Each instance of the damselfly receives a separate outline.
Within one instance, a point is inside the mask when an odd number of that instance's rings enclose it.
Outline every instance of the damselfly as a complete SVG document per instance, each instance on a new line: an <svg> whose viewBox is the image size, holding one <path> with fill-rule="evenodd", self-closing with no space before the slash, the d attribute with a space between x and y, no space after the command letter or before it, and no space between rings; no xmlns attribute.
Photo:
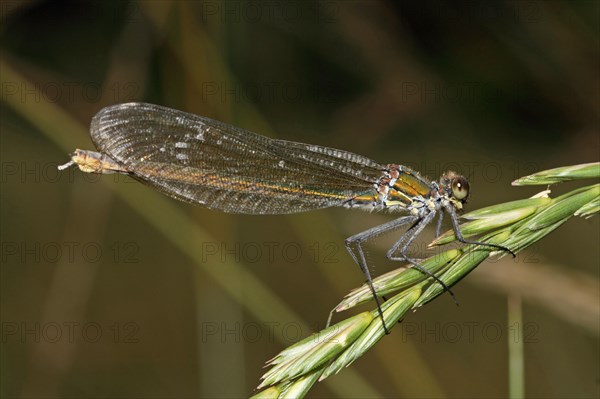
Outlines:
<svg viewBox="0 0 600 399"><path fill-rule="evenodd" d="M215 120L152 104L128 103L104 108L92 120L90 134L98 152L76 149L67 165L60 166L61 171L73 164L86 173L123 173L176 199L231 213L258 214L287 214L337 206L374 211L404 211L407 215L355 235L344 240L348 251L363 273L377 305L386 334L388 330L383 319L379 298L372 281L363 246L366 241L404 225L411 225L387 252L386 258L408 262L450 291L446 285L407 254L410 245L439 212L438 236L444 211L448 213L458 242L491 247L513 253L508 249L497 245L466 240L460 232L457 214L469 197L469 184L466 178L453 172L446 172L439 181L428 181L413 170L398 164L380 164L365 157L338 149L268 138Z"/></svg>

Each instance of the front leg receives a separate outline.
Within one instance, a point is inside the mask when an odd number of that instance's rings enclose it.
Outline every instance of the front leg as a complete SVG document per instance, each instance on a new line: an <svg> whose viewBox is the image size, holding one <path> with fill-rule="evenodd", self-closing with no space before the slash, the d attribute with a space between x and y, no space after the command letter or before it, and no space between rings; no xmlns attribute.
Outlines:
<svg viewBox="0 0 600 399"><path fill-rule="evenodd" d="M515 258L516 254L508 248L500 245L490 243L486 243L475 241L466 240L463 235L460 229L458 220L458 216L453 206L447 206L445 208L449 214L452 224L456 239L460 242L465 244L469 244L485 246L495 248L503 251L508 252Z"/></svg>

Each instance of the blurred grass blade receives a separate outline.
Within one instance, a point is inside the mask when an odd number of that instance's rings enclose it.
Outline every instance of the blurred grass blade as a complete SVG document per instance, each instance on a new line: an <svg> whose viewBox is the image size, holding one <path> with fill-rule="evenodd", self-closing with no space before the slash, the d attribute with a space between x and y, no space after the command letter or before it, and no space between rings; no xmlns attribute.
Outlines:
<svg viewBox="0 0 600 399"><path fill-rule="evenodd" d="M509 398L516 399L525 398L524 348L524 339L515 339L514 334L507 334L507 340L509 356ZM517 326L523 326L523 318L522 299L518 294L512 293L508 298L508 314L507 327L509 331Z"/></svg>
<svg viewBox="0 0 600 399"><path fill-rule="evenodd" d="M516 186L523 185L542 185L553 184L573 180L592 178L600 179L600 162L583 164L557 168L540 172L520 178L512 182L512 185Z"/></svg>

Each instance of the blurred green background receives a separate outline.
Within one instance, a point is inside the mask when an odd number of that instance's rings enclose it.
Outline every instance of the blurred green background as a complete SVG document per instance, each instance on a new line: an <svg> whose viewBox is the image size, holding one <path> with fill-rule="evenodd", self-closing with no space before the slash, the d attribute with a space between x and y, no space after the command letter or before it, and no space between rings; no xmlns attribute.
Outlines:
<svg viewBox="0 0 600 399"><path fill-rule="evenodd" d="M470 178L473 193L468 210L532 195L545 188L512 188L509 182L531 172L564 165L598 161L600 152L599 3L595 1L424 1L267 1L251 2L165 2L2 1L0 33L1 115L1 316L2 322L1 397L242 397L251 394L262 376L264 362L283 348L323 327L329 310L364 279L342 246L346 237L390 219L390 215L335 209L288 216L230 215L179 203L123 177L84 175L73 168L59 174L56 169L74 148L94 149L86 131L91 117L104 106L127 101L147 101L211 117L269 136L329 146L356 152L382 162L408 164L434 180L446 169L457 170ZM600 393L599 223L595 220L574 219L517 258L485 263L453 289L462 305L457 308L446 295L410 316L368 354L339 375L315 386L312 397L404 397L495 398L508 396L508 339L525 342L525 395L539 398L598 397ZM372 244L368 253L377 274L395 267L383 257L393 236ZM507 326L507 297L523 301L523 322ZM426 233L414 251L421 253L433 233ZM575 185L553 186L554 196Z"/></svg>

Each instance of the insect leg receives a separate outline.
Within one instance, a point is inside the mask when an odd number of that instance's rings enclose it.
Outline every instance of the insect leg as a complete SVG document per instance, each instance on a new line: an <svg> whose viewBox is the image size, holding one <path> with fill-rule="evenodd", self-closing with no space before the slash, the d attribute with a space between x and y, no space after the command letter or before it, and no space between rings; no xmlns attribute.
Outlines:
<svg viewBox="0 0 600 399"><path fill-rule="evenodd" d="M455 210L452 206L444 207L449 214L452 223L453 229L457 240L462 243L469 244L485 246L489 247L496 248L503 251L508 252L514 257L516 257L516 255L513 251L506 247L500 245L475 241L466 240L462 234L459 227L458 217Z"/></svg>
<svg viewBox="0 0 600 399"><path fill-rule="evenodd" d="M406 253L410 245L416 238L434 218L437 212L432 211L426 215L416 224L405 232L392 247L387 253L386 255L390 260L399 261L405 261L410 263L418 270L434 279L438 283L452 296L454 302L458 304L454 294L447 285L436 276L413 259L409 258ZM400 256L394 256L397 252Z"/></svg>
<svg viewBox="0 0 600 399"><path fill-rule="evenodd" d="M382 323L386 334L390 334L383 318L383 314L379 301L366 260L362 246L363 243L386 232L400 227L406 224L414 222L418 219L416 216L405 216L354 235L345 240L345 245L348 251L363 273L375 300Z"/></svg>

